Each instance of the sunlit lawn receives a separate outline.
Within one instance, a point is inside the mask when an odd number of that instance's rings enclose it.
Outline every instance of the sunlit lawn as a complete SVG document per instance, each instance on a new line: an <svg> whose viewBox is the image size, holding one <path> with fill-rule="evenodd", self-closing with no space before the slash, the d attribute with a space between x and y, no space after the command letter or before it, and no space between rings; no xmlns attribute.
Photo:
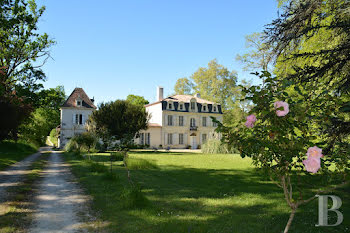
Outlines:
<svg viewBox="0 0 350 233"><path fill-rule="evenodd" d="M156 163L159 169L135 170L131 171L132 178L141 184L150 203L148 207L139 210L122 209L119 199L122 184L127 185L126 173L120 162L114 162L113 170L122 178L118 181L109 181L104 179L102 174L90 172L87 163L81 161L70 155L66 155L67 159L73 164L73 170L83 184L94 199L94 209L100 212L102 219L109 223L104 227L110 232L230 232L282 232L289 216L289 209L284 201L281 189L268 180L251 165L251 160L247 158L243 159L238 155L212 155L188 153L130 152L130 158L141 158ZM350 232L350 217L349 198L350 188L335 193L343 199L342 211L344 215L344 223L337 227L314 227L318 220L318 209L316 200L298 211L290 232ZM108 154L99 153L92 156L93 160L109 165ZM335 216L333 212L332 218L335 223Z"/></svg>

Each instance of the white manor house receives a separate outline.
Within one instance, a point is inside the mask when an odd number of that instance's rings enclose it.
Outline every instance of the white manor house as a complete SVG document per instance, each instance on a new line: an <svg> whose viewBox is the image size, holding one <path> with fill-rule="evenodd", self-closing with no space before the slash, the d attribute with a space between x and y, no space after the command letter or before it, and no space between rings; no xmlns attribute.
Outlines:
<svg viewBox="0 0 350 233"><path fill-rule="evenodd" d="M151 147L160 147L161 144L163 148L169 147L172 148L189 148L196 149L208 139L214 136L217 125L212 121L211 116L222 122L222 112L221 105L207 100L201 99L198 94L194 96L190 95L173 95L163 99L163 88L158 86L157 93L157 97L158 101L144 106L150 115L150 118L147 130L140 131L139 138L135 141L141 144L148 145Z"/></svg>
<svg viewBox="0 0 350 233"><path fill-rule="evenodd" d="M210 117L214 117L221 122L223 119L221 105L207 100L201 99L197 93L195 96L189 95L173 95L163 99L163 87L157 87L157 101L151 104L145 105L146 110L150 115L148 129L140 131L134 141L138 144L146 145L153 148L157 148L161 147L166 148L189 148L196 149L201 145L209 138L219 136L214 132L217 126ZM70 138L75 135L86 131L84 125L89 116L96 108L94 104L94 100L88 97L82 88L75 88L75 89L61 108L61 118L59 142L59 147L63 148Z"/></svg>

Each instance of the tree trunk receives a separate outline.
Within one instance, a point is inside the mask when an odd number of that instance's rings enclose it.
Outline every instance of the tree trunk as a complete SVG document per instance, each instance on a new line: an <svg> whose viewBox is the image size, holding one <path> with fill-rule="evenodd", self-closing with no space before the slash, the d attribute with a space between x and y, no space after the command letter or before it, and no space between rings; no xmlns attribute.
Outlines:
<svg viewBox="0 0 350 233"><path fill-rule="evenodd" d="M297 207L296 207L292 209L289 219L286 226L284 230L284 233L288 233L290 227L294 217Z"/></svg>
<svg viewBox="0 0 350 233"><path fill-rule="evenodd" d="M127 172L127 175L129 183L133 186L134 184L131 178L130 172L127 166L127 161L126 163L127 156L127 152L124 152L124 157L123 162Z"/></svg>

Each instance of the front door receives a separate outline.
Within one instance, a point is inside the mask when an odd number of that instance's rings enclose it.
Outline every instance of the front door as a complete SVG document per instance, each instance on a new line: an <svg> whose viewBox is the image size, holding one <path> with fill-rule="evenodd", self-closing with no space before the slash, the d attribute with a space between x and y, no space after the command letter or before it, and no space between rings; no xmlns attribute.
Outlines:
<svg viewBox="0 0 350 233"><path fill-rule="evenodd" d="M193 149L197 149L197 143L196 136L191 136L191 148Z"/></svg>

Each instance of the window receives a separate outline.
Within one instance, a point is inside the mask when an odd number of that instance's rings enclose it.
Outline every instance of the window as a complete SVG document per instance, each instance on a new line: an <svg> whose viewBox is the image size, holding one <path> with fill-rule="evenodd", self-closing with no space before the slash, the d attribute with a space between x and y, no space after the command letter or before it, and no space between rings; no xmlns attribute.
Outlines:
<svg viewBox="0 0 350 233"><path fill-rule="evenodd" d="M169 133L168 136L168 145L172 145L173 143L173 134Z"/></svg>
<svg viewBox="0 0 350 233"><path fill-rule="evenodd" d="M76 100L76 105L77 107L81 107L82 103L82 101L80 100Z"/></svg>
<svg viewBox="0 0 350 233"><path fill-rule="evenodd" d="M216 122L213 121L213 127L217 127L218 126Z"/></svg>
<svg viewBox="0 0 350 233"><path fill-rule="evenodd" d="M172 104L170 102L168 108L171 109L172 109Z"/></svg>
<svg viewBox="0 0 350 233"><path fill-rule="evenodd" d="M195 119L193 118L191 118L190 123L191 128L192 127L196 126Z"/></svg>
<svg viewBox="0 0 350 233"><path fill-rule="evenodd" d="M150 133L145 133L145 144L150 145Z"/></svg>
<svg viewBox="0 0 350 233"><path fill-rule="evenodd" d="M173 116L172 115L168 115L168 126L173 126Z"/></svg>
<svg viewBox="0 0 350 233"><path fill-rule="evenodd" d="M204 104L203 109L203 111L206 112L207 110L206 111L206 106Z"/></svg>
<svg viewBox="0 0 350 233"><path fill-rule="evenodd" d="M83 115L81 114L75 114L75 124L78 125L82 125L83 123Z"/></svg>
<svg viewBox="0 0 350 233"><path fill-rule="evenodd" d="M194 111L195 111L196 107L195 108L196 102L192 101L191 100L190 106L191 110Z"/></svg>
<svg viewBox="0 0 350 233"><path fill-rule="evenodd" d="M207 126L207 117L203 117L202 120L202 126L205 127Z"/></svg>
<svg viewBox="0 0 350 233"><path fill-rule="evenodd" d="M181 132L179 135L179 143L180 145L184 144L184 136Z"/></svg>
<svg viewBox="0 0 350 233"><path fill-rule="evenodd" d="M202 144L206 142L207 138L207 135L206 134L202 134Z"/></svg>
<svg viewBox="0 0 350 233"><path fill-rule="evenodd" d="M184 117L183 116L179 116L179 126L184 126Z"/></svg>
<svg viewBox="0 0 350 233"><path fill-rule="evenodd" d="M143 145L144 143L144 133L141 133L140 136L140 144Z"/></svg>
<svg viewBox="0 0 350 233"><path fill-rule="evenodd" d="M213 112L216 112L217 111L217 107L215 105L213 108Z"/></svg>
<svg viewBox="0 0 350 233"><path fill-rule="evenodd" d="M180 104L179 107L180 110L183 110L183 104Z"/></svg>

